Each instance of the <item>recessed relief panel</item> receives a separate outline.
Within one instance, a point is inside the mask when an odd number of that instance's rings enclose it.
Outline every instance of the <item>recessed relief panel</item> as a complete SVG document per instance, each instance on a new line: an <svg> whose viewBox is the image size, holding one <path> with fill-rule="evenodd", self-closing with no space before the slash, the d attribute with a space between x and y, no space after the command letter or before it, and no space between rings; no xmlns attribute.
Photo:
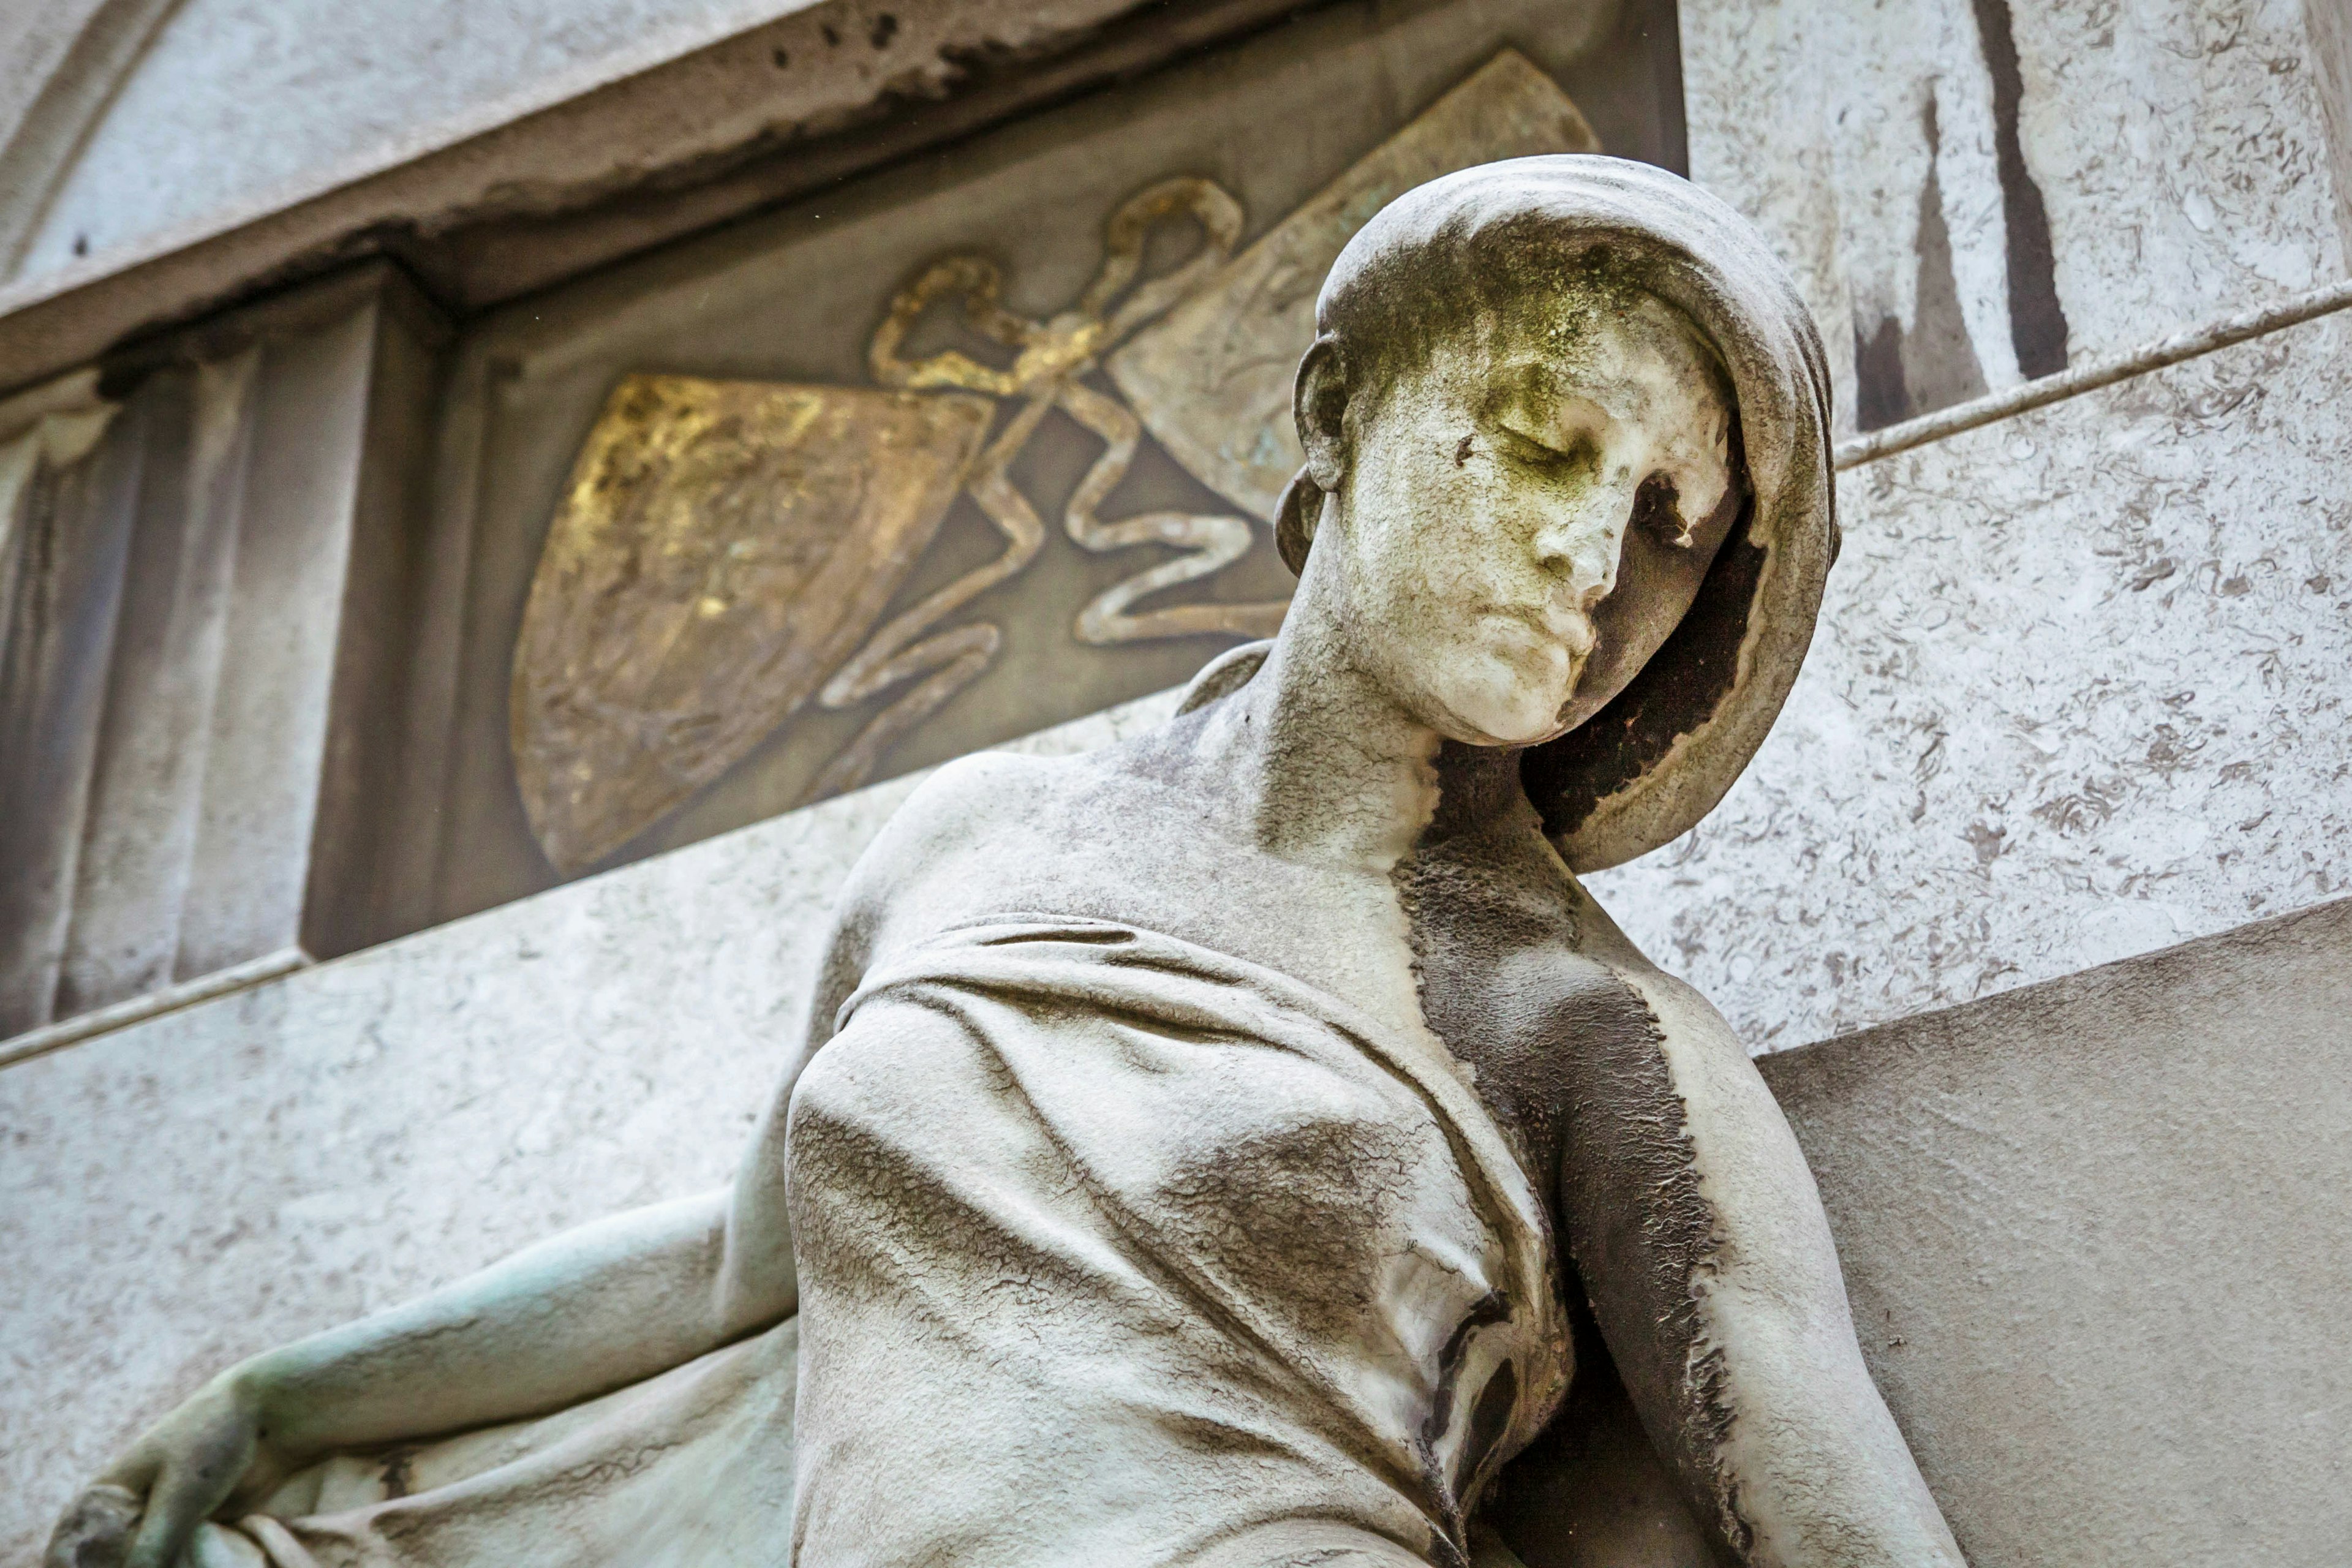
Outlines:
<svg viewBox="0 0 2352 1568"><path fill-rule="evenodd" d="M1300 462L1289 395L1323 277L1344 245L1386 201L1444 172L1516 155L1579 151L1662 152L1653 28L1526 0L1480 0L1401 17L1323 10L1234 51L1153 76L508 307L469 327L457 361L438 507L462 567L440 592L464 607L449 631L446 771L431 812L430 918L446 919L1181 685L1221 650L1278 627L1294 583L1271 538L1274 500Z"/></svg>
<svg viewBox="0 0 2352 1568"><path fill-rule="evenodd" d="M631 374L615 388L581 449L540 559L517 646L510 713L517 782L534 834L555 870L575 875L646 830L815 702L862 718L802 787L810 801L867 783L905 741L994 664L1004 632L965 606L1025 574L1053 531L1087 552L1119 557L1129 573L1063 615L1079 648L1171 638L1271 636L1284 603L1186 602L1182 592L1244 557L1302 457L1290 416L1290 379L1314 332L1315 294L1332 260L1367 217L1402 191L1449 171L1504 157L1598 148L1589 125L1559 88L1515 50L1506 49L1235 256L1246 217L1239 199L1213 180L1176 174L1139 190L1105 216L1102 265L1075 300L1039 319L1007 307L1003 267L984 252L949 255L922 268L894 296L865 353L876 386L824 386ZM961 490L1000 536L998 551L884 621ZM1012 470L1049 416L1100 444L1050 525ZM1162 507L1104 515L1132 470L1147 428L1180 466L1242 513ZM1194 235L1189 258L1155 271L1146 253L1176 228ZM975 341L917 354L907 344L928 334Z"/></svg>

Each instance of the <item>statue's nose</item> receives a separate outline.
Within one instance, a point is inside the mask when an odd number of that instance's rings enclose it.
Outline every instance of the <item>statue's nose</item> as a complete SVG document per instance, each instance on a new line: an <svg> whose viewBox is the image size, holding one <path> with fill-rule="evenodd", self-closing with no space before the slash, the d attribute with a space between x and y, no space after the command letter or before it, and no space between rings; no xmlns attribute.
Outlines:
<svg viewBox="0 0 2352 1568"><path fill-rule="evenodd" d="M1592 486L1572 504L1548 520L1536 539L1538 565L1554 580L1566 601L1580 612L1588 612L1613 589L1619 567L1622 540L1632 519L1634 500L1633 486L1605 483Z"/></svg>

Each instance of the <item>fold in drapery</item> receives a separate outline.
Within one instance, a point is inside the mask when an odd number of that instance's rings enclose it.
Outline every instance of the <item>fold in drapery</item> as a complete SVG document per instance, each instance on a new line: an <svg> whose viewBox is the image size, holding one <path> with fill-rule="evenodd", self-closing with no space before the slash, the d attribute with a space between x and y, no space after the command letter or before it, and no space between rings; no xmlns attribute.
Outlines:
<svg viewBox="0 0 2352 1568"><path fill-rule="evenodd" d="M1544 1213L1519 1163L1439 1041L1393 1035L1349 1005L1275 972L1167 935L1111 922L1013 914L952 931L868 975L796 1090L790 1126L791 1205L804 1308L795 1533L806 1563L936 1568L1190 1565L1247 1568L1290 1562L1461 1564L1475 1497L1496 1467L1542 1426L1567 1382L1569 1355Z"/></svg>
<svg viewBox="0 0 2352 1568"><path fill-rule="evenodd" d="M1570 1371L1543 1210L1511 1150L1434 1037L1397 1038L1337 997L1195 944L1120 924L1021 915L952 931L868 976L796 1090L790 1126L791 1200L803 1310L794 1320L647 1381L539 1419L308 1469L238 1525L207 1525L185 1568L839 1568L1271 1567L1301 1559L1363 1567L1508 1563L1467 1521L1484 1482L1548 1420Z"/></svg>
<svg viewBox="0 0 2352 1568"><path fill-rule="evenodd" d="M339 1456L299 1473L237 1524L205 1526L183 1560L184 1568L771 1568L784 1562L790 1535L798 1319L793 1319L655 1377L543 1417L366 1456Z"/></svg>

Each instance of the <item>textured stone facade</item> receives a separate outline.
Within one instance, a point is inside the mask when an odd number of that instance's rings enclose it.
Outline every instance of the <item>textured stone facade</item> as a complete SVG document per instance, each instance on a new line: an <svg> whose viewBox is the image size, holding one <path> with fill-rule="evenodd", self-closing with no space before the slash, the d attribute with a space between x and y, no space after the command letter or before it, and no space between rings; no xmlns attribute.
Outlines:
<svg viewBox="0 0 2352 1568"><path fill-rule="evenodd" d="M1834 366L1842 427L1879 426L2342 278L2347 256L2340 83L2327 70L2324 5L2291 0L2131 0L2017 5L2010 0L1685 0L1682 16L1693 178L1724 195L1779 240L1821 325Z"/></svg>
<svg viewBox="0 0 2352 1568"><path fill-rule="evenodd" d="M1806 668L1771 739L1718 810L1682 842L1591 882L1638 942L1710 995L1757 1050L1780 1049L2154 949L2340 894L2352 874L2345 668L2352 659L2352 501L2341 481L2352 321L2340 314L1847 470L1839 488L1845 543Z"/></svg>

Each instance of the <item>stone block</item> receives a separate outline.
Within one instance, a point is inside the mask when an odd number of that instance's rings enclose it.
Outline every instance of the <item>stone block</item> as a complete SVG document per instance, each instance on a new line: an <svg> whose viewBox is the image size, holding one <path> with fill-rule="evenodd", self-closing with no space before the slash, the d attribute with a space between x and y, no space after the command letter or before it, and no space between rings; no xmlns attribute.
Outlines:
<svg viewBox="0 0 2352 1568"><path fill-rule="evenodd" d="M2227 1563L2273 1568L2330 1568L2343 1560L2352 1506L2341 1477L2352 1434L2352 1363L2344 1354L2343 1281L2352 1275L2352 902L2340 901L2164 952L1776 1058L1761 1063L1814 1167L1836 1238L1864 1352L1973 1568L2159 1568Z"/></svg>

